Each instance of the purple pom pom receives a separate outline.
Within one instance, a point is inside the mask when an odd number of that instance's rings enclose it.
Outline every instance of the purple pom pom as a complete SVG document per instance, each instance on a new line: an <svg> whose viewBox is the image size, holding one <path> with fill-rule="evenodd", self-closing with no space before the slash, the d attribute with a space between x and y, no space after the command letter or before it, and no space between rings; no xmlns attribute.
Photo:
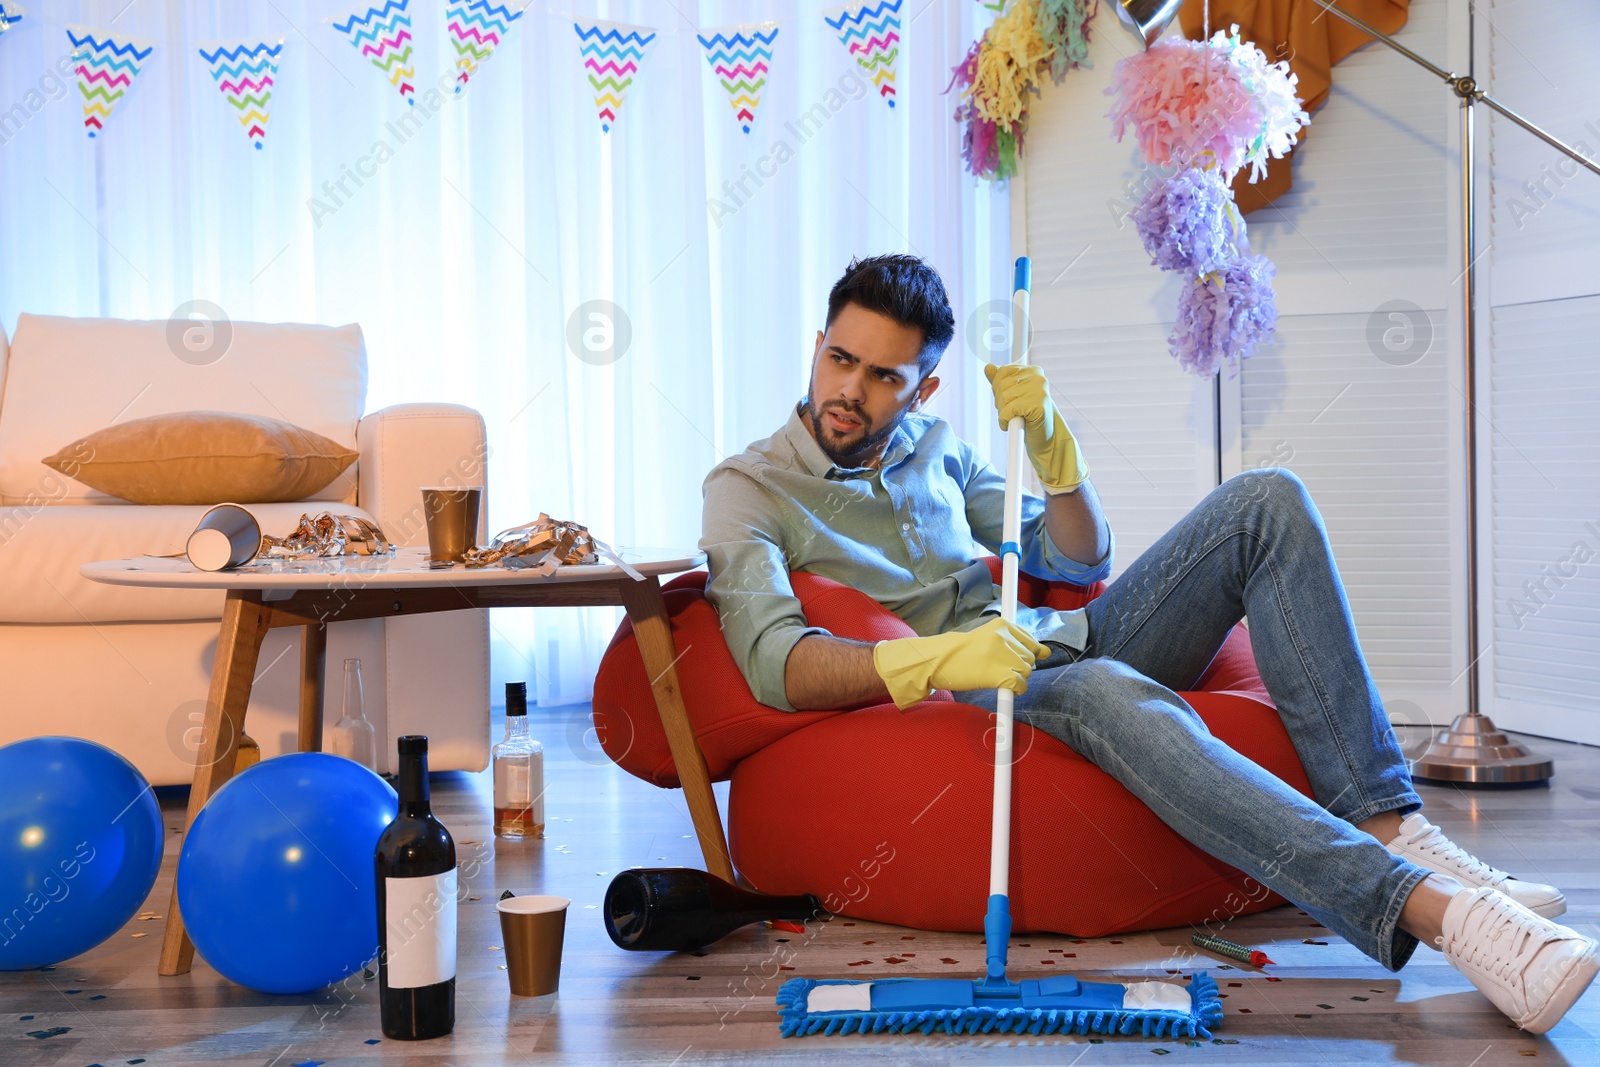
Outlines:
<svg viewBox="0 0 1600 1067"><path fill-rule="evenodd" d="M1143 244L1153 263L1164 270L1204 275L1221 268L1247 249L1244 224L1233 211L1231 193L1217 171L1186 168L1156 186L1131 215Z"/></svg>
<svg viewBox="0 0 1600 1067"><path fill-rule="evenodd" d="M1188 282L1179 297L1178 316L1169 339L1170 351L1184 369L1201 377L1210 377L1225 360L1232 369L1231 378L1237 375L1239 361L1253 355L1257 346L1270 340L1275 331L1277 312L1273 287L1274 265L1265 256L1247 255L1218 271Z"/></svg>

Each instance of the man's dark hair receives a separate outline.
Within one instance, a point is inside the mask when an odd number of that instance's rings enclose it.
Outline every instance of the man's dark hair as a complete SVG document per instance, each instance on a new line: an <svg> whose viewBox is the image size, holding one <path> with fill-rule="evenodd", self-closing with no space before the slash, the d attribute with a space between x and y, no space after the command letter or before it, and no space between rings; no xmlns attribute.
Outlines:
<svg viewBox="0 0 1600 1067"><path fill-rule="evenodd" d="M926 378L936 367L954 334L954 318L940 274L918 257L905 254L888 254L864 259L853 259L844 274L834 285L829 295L826 325L830 325L847 304L854 304L889 317L901 324L922 330L923 343L918 359L919 381Z"/></svg>

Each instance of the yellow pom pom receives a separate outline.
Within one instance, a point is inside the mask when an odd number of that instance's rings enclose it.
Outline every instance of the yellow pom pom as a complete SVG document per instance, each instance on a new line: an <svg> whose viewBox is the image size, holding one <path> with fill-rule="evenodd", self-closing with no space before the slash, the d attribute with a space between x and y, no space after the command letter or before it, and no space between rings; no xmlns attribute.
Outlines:
<svg viewBox="0 0 1600 1067"><path fill-rule="evenodd" d="M1007 12L997 19L985 34L978 56L974 79L962 96L970 98L979 116L1008 130L1020 120L1027 107L1026 94L1036 93L1050 60L1052 50L1037 30L1037 0L1016 0Z"/></svg>

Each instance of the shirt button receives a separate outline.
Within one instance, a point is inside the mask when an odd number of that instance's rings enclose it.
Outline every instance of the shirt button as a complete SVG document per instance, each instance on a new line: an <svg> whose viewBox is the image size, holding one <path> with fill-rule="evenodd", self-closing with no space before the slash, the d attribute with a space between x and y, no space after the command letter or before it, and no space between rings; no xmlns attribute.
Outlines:
<svg viewBox="0 0 1600 1067"><path fill-rule="evenodd" d="M909 531L910 527L910 523L902 523L902 531Z"/></svg>

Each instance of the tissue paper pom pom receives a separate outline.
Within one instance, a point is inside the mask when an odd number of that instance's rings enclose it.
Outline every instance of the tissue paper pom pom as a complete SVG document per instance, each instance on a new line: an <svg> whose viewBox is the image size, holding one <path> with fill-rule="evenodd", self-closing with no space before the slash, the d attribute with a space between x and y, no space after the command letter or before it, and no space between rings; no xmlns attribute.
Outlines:
<svg viewBox="0 0 1600 1067"><path fill-rule="evenodd" d="M1257 46L1239 40L1236 25L1230 35L1219 32L1208 43L1166 38L1144 51L1119 61L1106 93L1118 97L1110 113L1118 141L1131 126L1147 162L1153 165L1195 166L1213 156L1228 183L1245 163L1250 163L1252 182L1264 172L1267 158L1281 158L1294 143L1299 129L1310 121L1293 92L1297 80L1286 63L1270 64Z"/></svg>
<svg viewBox="0 0 1600 1067"><path fill-rule="evenodd" d="M1168 341L1171 353L1186 371L1208 378L1226 360L1232 369L1229 378L1236 376L1238 362L1253 355L1257 346L1270 340L1275 331L1277 315L1272 281L1276 268L1264 256L1245 256L1222 270L1186 283L1179 300L1177 320Z"/></svg>
<svg viewBox="0 0 1600 1067"><path fill-rule="evenodd" d="M976 176L996 180L1005 180L1016 173L1017 151L1022 125L1020 121L1006 128L981 115L968 94L964 92L965 99L957 108L954 116L956 121L965 125L963 133L962 156L969 172ZM976 75L979 56L987 39L980 39L974 42L963 61L954 68L952 78L946 92L958 85L964 88L971 86Z"/></svg>
<svg viewBox="0 0 1600 1067"><path fill-rule="evenodd" d="M1262 50L1253 43L1240 41L1238 25L1233 25L1227 35L1220 30L1212 37L1211 46L1227 53L1247 91L1252 95L1261 123L1254 138L1246 147L1242 162L1250 165L1252 183L1265 173L1267 158L1280 159L1293 147L1300 129L1311 122L1309 116L1301 107L1295 91L1298 78L1290 70L1287 62L1270 63Z"/></svg>
<svg viewBox="0 0 1600 1067"><path fill-rule="evenodd" d="M1155 265L1164 270L1203 274L1215 271L1248 250L1243 220L1235 213L1230 191L1217 172L1188 168L1155 186L1131 216L1146 250Z"/></svg>
<svg viewBox="0 0 1600 1067"><path fill-rule="evenodd" d="M1222 54L1205 43L1165 37L1146 50L1118 61L1106 93L1117 97L1109 116L1113 121L1113 135L1120 141L1131 126L1146 161L1153 166L1193 166L1213 156L1228 182L1244 160L1244 147L1258 135L1262 119L1235 66Z"/></svg>
<svg viewBox="0 0 1600 1067"><path fill-rule="evenodd" d="M1016 125L1026 115L1028 94L1037 95L1043 66L1050 54L1036 27L1036 0L1017 0L1009 10L992 24L981 39L964 97L973 105L979 115L1003 128Z"/></svg>
<svg viewBox="0 0 1600 1067"><path fill-rule="evenodd" d="M1070 70L1078 67L1093 68L1088 61L1089 26L1098 0L1039 0L1036 30L1050 53L1050 72L1053 81L1059 85Z"/></svg>

